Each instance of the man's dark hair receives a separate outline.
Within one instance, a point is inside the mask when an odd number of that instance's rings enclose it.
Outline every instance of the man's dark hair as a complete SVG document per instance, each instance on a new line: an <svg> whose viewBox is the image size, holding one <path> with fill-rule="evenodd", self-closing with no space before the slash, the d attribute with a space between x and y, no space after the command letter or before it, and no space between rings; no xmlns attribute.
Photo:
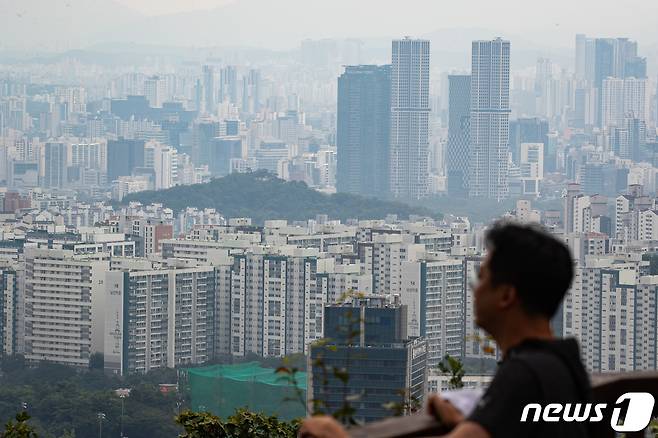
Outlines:
<svg viewBox="0 0 658 438"><path fill-rule="evenodd" d="M529 314L546 316L552 318L570 286L573 276L573 263L569 250L566 245L537 225L524 225L511 222L499 221L488 230L485 240L486 247L490 253L488 266L493 285L507 284L515 287L522 306Z"/></svg>

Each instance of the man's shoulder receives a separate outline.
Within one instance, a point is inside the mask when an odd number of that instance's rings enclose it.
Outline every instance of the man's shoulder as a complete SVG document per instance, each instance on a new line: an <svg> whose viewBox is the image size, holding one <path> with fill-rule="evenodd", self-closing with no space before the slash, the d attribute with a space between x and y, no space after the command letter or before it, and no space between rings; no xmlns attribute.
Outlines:
<svg viewBox="0 0 658 438"><path fill-rule="evenodd" d="M527 343L521 348L514 349L505 360L510 364L500 368L506 373L520 373L519 379L527 379L527 373L532 374L534 382L542 388L542 392L549 398L562 398L567 397L588 398L590 390L589 378L582 364L577 343L571 339L565 340L533 342Z"/></svg>
<svg viewBox="0 0 658 438"><path fill-rule="evenodd" d="M536 371L533 368L533 364L524 356L515 356L507 359L500 364L492 382L493 383L513 383L516 385L522 384L527 388L538 384L539 382Z"/></svg>

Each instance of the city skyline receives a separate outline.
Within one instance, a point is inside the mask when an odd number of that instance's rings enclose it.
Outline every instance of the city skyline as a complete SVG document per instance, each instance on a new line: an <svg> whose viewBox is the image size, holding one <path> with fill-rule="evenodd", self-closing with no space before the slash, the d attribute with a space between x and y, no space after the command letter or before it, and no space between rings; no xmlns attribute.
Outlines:
<svg viewBox="0 0 658 438"><path fill-rule="evenodd" d="M0 19L9 38L0 39L0 112L0 420L18 419L16 409L28 410L39 436L165 436L191 416L216 421L246 404L250 412L277 416L290 438L297 432L292 421L324 403L330 414L356 399L352 418L373 423L391 415L381 404L409 405L455 386L455 377L440 366L463 367L466 388L497 387L500 360L525 343L509 344L497 329L565 346L583 375L658 372L658 43L641 32L656 6L616 8L619 25L600 29L597 19L613 12L612 3L552 4L540 14L520 0L504 4L379 1L199 0L191 4L94 0L69 0L65 5L26 0ZM290 412L279 411L292 386L299 389ZM273 382L276 373L287 375L266 392L254 389ZM626 29L628 15L639 14L634 30Z"/></svg>

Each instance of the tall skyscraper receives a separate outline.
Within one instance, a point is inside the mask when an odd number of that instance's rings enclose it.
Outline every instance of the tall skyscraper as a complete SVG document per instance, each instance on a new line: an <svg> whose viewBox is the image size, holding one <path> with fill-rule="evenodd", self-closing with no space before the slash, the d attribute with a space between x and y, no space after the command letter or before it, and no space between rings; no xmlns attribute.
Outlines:
<svg viewBox="0 0 658 438"><path fill-rule="evenodd" d="M609 77L615 77L615 62L614 64L615 56L615 40L608 38L597 38L595 41L595 86L600 89L602 85L603 80Z"/></svg>
<svg viewBox="0 0 658 438"><path fill-rule="evenodd" d="M538 118L520 118L509 122L509 144L513 162L518 165L521 161L521 143L542 143L544 146L544 163L548 165L547 171L554 171L555 167L556 151L548 151L549 144L548 140L549 126L548 121Z"/></svg>
<svg viewBox="0 0 658 438"><path fill-rule="evenodd" d="M498 38L491 41L473 41L472 48L471 101L470 134L469 191L470 197L482 197L500 200L505 199L508 195L509 116L510 112L509 96L510 54L510 42Z"/></svg>
<svg viewBox="0 0 658 438"><path fill-rule="evenodd" d="M471 75L449 75L449 114L446 171L447 177L447 188L450 195L463 196L468 196L468 182L470 130L470 109Z"/></svg>
<svg viewBox="0 0 658 438"><path fill-rule="evenodd" d="M391 144L390 167L390 192L395 197L417 199L424 197L428 191L429 118L430 112L429 93L430 41L406 38L392 41L391 106Z"/></svg>
<svg viewBox="0 0 658 438"><path fill-rule="evenodd" d="M107 150L107 177L110 182L115 180L120 176L130 176L135 168L144 166L145 144L144 140L136 140L121 139L117 140L112 140L108 141Z"/></svg>
<svg viewBox="0 0 658 438"><path fill-rule="evenodd" d="M627 78L647 78L647 65L646 58L635 57L626 61L625 64L624 77Z"/></svg>
<svg viewBox="0 0 658 438"><path fill-rule="evenodd" d="M215 77L214 68L209 65L203 65L203 93L205 104L205 111L208 113L214 113L216 105L216 98Z"/></svg>
<svg viewBox="0 0 658 438"><path fill-rule="evenodd" d="M389 168L391 107L390 102L391 66L360 65L362 66L347 66L344 73L338 78L337 141L338 156L337 171L337 191L372 196L387 196L389 192Z"/></svg>
<svg viewBox="0 0 658 438"><path fill-rule="evenodd" d="M595 73L595 38L589 38L583 34L576 34L576 41L575 66L575 74L576 80L580 81L582 86L585 83L592 85L593 84Z"/></svg>
<svg viewBox="0 0 658 438"><path fill-rule="evenodd" d="M195 83L194 90L194 96L195 108L197 111L201 111L205 109L204 107L205 103L204 98L204 88L200 79L197 79Z"/></svg>
<svg viewBox="0 0 658 438"><path fill-rule="evenodd" d="M586 75L586 50L587 38L585 34L576 34L575 41L575 76L577 80L584 80Z"/></svg>
<svg viewBox="0 0 658 438"><path fill-rule="evenodd" d="M212 139L210 147L210 155L209 170L213 176L227 176L230 172L231 164L231 160L242 158L242 139L238 136L225 136Z"/></svg>
<svg viewBox="0 0 658 438"><path fill-rule="evenodd" d="M227 66L220 71L220 101L228 101L234 104L238 104L238 96L237 71L234 66Z"/></svg>
<svg viewBox="0 0 658 438"><path fill-rule="evenodd" d="M66 185L67 179L67 148L65 143L59 142L48 142L45 146L45 164L43 186L47 188L62 188Z"/></svg>
<svg viewBox="0 0 658 438"><path fill-rule="evenodd" d="M624 38L597 38L595 41L595 80L594 85L599 90L598 97L598 126L605 127L608 123L605 112L610 107L604 107L605 95L607 91L608 95L612 90L605 90L604 82L610 78L622 79L627 78L638 78L642 79L646 77L646 59L637 56L637 42Z"/></svg>
<svg viewBox="0 0 658 438"><path fill-rule="evenodd" d="M260 99L261 91L261 75L259 70L255 69L251 69L248 74L243 77L242 111L243 113L252 114L259 111L261 107Z"/></svg>
<svg viewBox="0 0 658 438"><path fill-rule="evenodd" d="M631 76L626 74L626 67L629 66L629 74L632 69L634 73L641 69L642 59L637 57L637 43L626 38L597 38L595 41L595 83L596 87L600 88L603 80L609 77L622 78Z"/></svg>

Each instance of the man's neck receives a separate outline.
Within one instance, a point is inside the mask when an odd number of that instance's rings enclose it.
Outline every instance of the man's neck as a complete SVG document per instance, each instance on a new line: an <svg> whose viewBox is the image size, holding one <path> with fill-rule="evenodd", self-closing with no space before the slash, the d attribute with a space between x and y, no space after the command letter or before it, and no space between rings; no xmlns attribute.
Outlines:
<svg viewBox="0 0 658 438"><path fill-rule="evenodd" d="M501 332L494 337L502 353L504 358L510 349L520 344L524 341L529 339L548 340L555 339L551 329L549 320L543 319L530 319L517 324L507 324Z"/></svg>

